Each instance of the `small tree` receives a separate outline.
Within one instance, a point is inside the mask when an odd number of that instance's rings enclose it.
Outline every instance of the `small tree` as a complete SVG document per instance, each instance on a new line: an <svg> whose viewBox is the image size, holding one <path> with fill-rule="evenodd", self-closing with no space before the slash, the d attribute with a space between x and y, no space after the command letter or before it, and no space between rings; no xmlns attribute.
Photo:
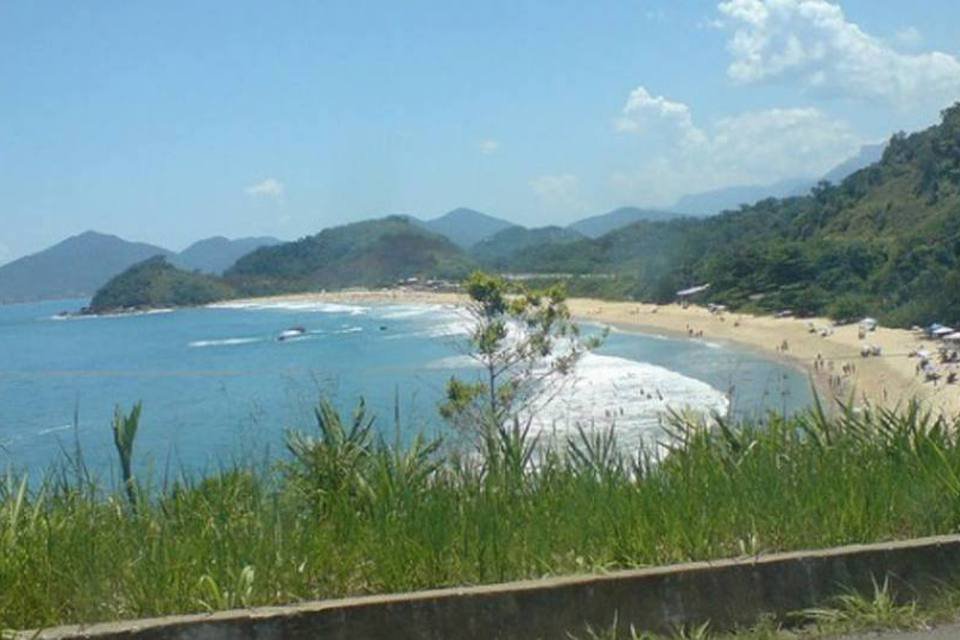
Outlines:
<svg viewBox="0 0 960 640"><path fill-rule="evenodd" d="M440 404L440 414L459 428L478 429L485 436L502 427L509 421L517 421L523 413L525 419L557 394L583 354L601 343L602 336L582 339L579 327L571 319L563 288L557 285L541 291L529 290L519 285L512 288L503 278L475 271L463 284L470 299L466 308L473 322L467 352L484 369L482 378L472 383L452 376L447 385L446 400Z"/></svg>

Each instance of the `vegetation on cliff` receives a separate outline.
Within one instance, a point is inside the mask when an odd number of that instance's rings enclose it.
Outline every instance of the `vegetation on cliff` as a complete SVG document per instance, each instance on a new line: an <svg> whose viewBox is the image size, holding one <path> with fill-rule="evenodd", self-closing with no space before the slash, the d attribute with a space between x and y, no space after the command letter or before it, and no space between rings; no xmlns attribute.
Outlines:
<svg viewBox="0 0 960 640"><path fill-rule="evenodd" d="M168 263L164 257L156 256L133 266L113 278L94 295L89 307L90 312L99 313L123 310L202 305L234 296L236 291L221 279L214 276L181 270Z"/></svg>
<svg viewBox="0 0 960 640"><path fill-rule="evenodd" d="M547 272L606 273L613 277L607 281L584 280L571 286L571 294L595 294L658 301L670 300L679 288L710 282L708 299L744 309L768 312L788 307L799 313L821 313L844 319L869 312L895 325L960 320L960 103L944 111L941 124L911 135L899 134L891 139L880 161L853 174L838 185L820 183L808 196L766 200L709 218L637 223L594 240L525 252L515 269Z"/></svg>
<svg viewBox="0 0 960 640"><path fill-rule="evenodd" d="M426 230L400 215L366 221L331 228L293 242L259 249L241 259L225 273L225 278L240 290L252 294L357 286L379 286L390 285L407 278L463 278L470 272L472 264L460 248L444 237Z"/></svg>

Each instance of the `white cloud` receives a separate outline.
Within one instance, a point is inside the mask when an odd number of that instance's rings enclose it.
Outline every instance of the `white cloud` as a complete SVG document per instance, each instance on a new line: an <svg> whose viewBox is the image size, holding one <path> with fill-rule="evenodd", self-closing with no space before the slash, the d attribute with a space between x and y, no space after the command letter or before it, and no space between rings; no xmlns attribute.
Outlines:
<svg viewBox="0 0 960 640"><path fill-rule="evenodd" d="M495 153L499 150L500 146L499 141L491 139L484 139L478 144L478 148L481 154L486 155L491 155Z"/></svg>
<svg viewBox="0 0 960 640"><path fill-rule="evenodd" d="M282 200L285 193L285 188L284 184L275 178L270 177L249 186L243 190L250 196L271 198L277 200Z"/></svg>
<svg viewBox="0 0 960 640"><path fill-rule="evenodd" d="M857 151L863 142L846 123L831 118L816 108L791 108L754 111L719 119L705 127L698 126L688 105L661 97L653 98L641 87L631 93L617 126L622 131L639 135L649 156L640 160L638 170L616 173L610 181L622 197L649 204L669 205L681 194L734 185L768 184L787 178L819 176Z"/></svg>
<svg viewBox="0 0 960 640"><path fill-rule="evenodd" d="M735 82L744 83L783 80L797 80L806 88L824 93L868 100L881 100L905 109L922 105L943 107L960 97L960 60L949 54L937 51L912 54L899 52L880 39L865 32L856 24L848 20L840 6L826 0L725 0L717 5L727 28L733 32L727 46L734 59L726 71Z"/></svg>
<svg viewBox="0 0 960 640"><path fill-rule="evenodd" d="M587 208L580 194L580 182L577 176L567 173L568 174L548 175L540 176L530 181L530 186L545 206L564 212L581 212Z"/></svg>
<svg viewBox="0 0 960 640"><path fill-rule="evenodd" d="M689 107L685 104L669 100L662 96L653 96L645 87L639 86L631 92L619 118L616 122L616 127L621 131L636 133L652 133L670 136L679 134L682 141L689 144L696 144L703 141L703 133L694 126Z"/></svg>
<svg viewBox="0 0 960 640"><path fill-rule="evenodd" d="M908 26L897 31L895 35L896 41L902 45L911 48L920 46L923 42L924 38L920 30L913 26Z"/></svg>
<svg viewBox="0 0 960 640"><path fill-rule="evenodd" d="M750 112L717 120L708 143L712 162L718 167L728 167L730 171L747 176L765 176L769 179L819 175L848 157L858 149L861 143L860 139L846 123L830 118L816 108L787 108Z"/></svg>

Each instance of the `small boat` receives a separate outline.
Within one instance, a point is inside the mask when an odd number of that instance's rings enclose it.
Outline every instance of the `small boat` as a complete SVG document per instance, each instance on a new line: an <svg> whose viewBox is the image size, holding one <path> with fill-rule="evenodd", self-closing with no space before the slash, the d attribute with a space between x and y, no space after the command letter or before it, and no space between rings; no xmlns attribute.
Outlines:
<svg viewBox="0 0 960 640"><path fill-rule="evenodd" d="M284 341L293 338L303 336L306 332L305 327L301 326L295 326L283 331L278 334L277 339L279 341Z"/></svg>

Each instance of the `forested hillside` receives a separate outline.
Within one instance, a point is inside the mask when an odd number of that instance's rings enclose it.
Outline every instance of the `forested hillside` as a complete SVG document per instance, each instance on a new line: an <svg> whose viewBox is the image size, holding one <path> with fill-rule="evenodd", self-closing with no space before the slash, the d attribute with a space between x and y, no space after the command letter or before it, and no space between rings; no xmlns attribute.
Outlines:
<svg viewBox="0 0 960 640"><path fill-rule="evenodd" d="M530 229L519 226L513 226L497 233L473 246L469 254L484 268L495 270L504 270L521 261L523 253L529 250L558 245L564 245L585 238L585 235L569 228L553 226Z"/></svg>
<svg viewBox="0 0 960 640"><path fill-rule="evenodd" d="M227 281L248 294L270 293L314 289L388 285L409 277L463 278L470 270L473 264L458 247L445 237L432 233L403 217L392 216L387 218L367 221L326 229L317 234L289 243L261 248L242 258L224 274Z"/></svg>
<svg viewBox="0 0 960 640"><path fill-rule="evenodd" d="M550 247L528 252L511 268L549 272L611 272L619 277L604 283L604 291L574 291L655 300L669 300L678 288L711 282L709 299L743 308L766 311L788 308L800 313L825 313L845 319L870 312L899 325L960 318L960 104L944 111L941 124L911 135L897 134L890 141L880 161L848 177L839 186L821 182L809 196L767 200L707 219L683 219L659 223L639 223L603 236L558 249Z"/></svg>
<svg viewBox="0 0 960 640"><path fill-rule="evenodd" d="M181 270L168 263L164 256L156 256L133 266L113 278L94 295L89 310L95 313L143 308L200 305L231 297L235 292L220 279L214 276Z"/></svg>
<svg viewBox="0 0 960 640"><path fill-rule="evenodd" d="M847 177L839 186L821 182L808 196L766 200L709 218L682 218L659 222L641 221L595 239L577 237L575 232L557 228L504 230L474 247L472 258L448 239L399 216L335 227L290 243L261 248L245 256L226 272L221 291L252 295L356 286L384 286L411 277L461 278L477 265L499 271L605 275L601 278L571 278L571 294L669 301L678 289L710 282L705 299L752 311L790 309L799 314L825 314L844 319L870 314L896 325L960 320L960 105L945 110L941 124L911 135L898 134L890 140L880 161Z"/></svg>

